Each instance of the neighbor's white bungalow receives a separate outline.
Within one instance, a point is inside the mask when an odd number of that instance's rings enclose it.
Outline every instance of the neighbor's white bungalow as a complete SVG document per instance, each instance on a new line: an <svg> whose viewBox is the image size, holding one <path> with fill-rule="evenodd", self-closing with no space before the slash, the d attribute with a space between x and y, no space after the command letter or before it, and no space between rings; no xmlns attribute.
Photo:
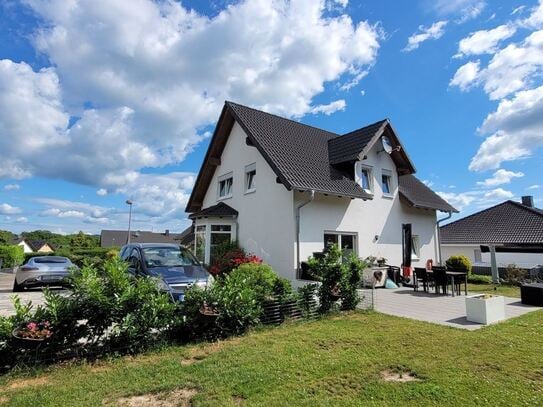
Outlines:
<svg viewBox="0 0 543 407"><path fill-rule="evenodd" d="M412 224L414 267L438 256L436 211L451 212L457 211L415 177L415 168L389 121L384 120L343 135L333 133L237 104L226 101L186 208L193 222L195 234L195 254L204 262L209 263L214 246L227 239L236 239L246 250L259 256L280 274L292 280L300 279L299 264L315 252L322 251L328 243L337 243L345 251L353 251L361 257L372 256L385 257L391 265L400 266L402 261L402 224Z"/></svg>

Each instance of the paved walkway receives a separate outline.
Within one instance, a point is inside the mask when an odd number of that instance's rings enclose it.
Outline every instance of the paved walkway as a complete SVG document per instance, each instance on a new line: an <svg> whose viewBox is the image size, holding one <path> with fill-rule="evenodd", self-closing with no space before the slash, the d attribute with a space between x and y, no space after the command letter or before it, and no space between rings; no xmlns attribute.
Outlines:
<svg viewBox="0 0 543 407"><path fill-rule="evenodd" d="M13 293L12 289L13 289L14 274L8 273L0 272L0 315L7 316L14 314L14 310L11 298L12 295L17 294L21 299L23 303L27 303L29 300L34 305L42 304L44 300L42 290L38 288L38 289L25 290L24 292L18 293Z"/></svg>
<svg viewBox="0 0 543 407"><path fill-rule="evenodd" d="M401 288L397 289L379 289L375 290L374 305L376 311L386 314L440 324L464 329L473 330L483 327L483 325L467 321L466 317L465 302L465 296L463 295L454 297L450 296L439 296L432 293L416 292L411 288ZM543 308L525 305L521 304L520 299L516 298L505 297L505 311L507 319L519 316L529 312L543 309Z"/></svg>

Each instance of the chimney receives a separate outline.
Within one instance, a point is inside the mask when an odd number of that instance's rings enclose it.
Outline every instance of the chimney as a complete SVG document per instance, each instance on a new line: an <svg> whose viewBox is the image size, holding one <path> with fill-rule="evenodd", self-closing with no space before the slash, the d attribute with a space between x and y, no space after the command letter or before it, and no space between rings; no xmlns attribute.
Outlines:
<svg viewBox="0 0 543 407"><path fill-rule="evenodd" d="M169 236L170 234L170 233L169 229L166 229L165 232L165 236Z"/></svg>
<svg viewBox="0 0 543 407"><path fill-rule="evenodd" d="M525 206L532 208L534 208L534 201L533 196L522 196L522 204Z"/></svg>

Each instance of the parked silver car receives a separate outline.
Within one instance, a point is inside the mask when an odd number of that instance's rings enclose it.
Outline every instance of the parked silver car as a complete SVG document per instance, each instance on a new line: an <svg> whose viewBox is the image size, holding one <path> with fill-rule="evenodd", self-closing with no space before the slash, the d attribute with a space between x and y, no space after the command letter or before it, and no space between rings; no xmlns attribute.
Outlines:
<svg viewBox="0 0 543 407"><path fill-rule="evenodd" d="M28 262L19 268L16 273L13 288L13 292L19 292L26 288L49 286L69 286L68 278L70 274L70 269L76 267L68 258L57 256L40 256L29 259Z"/></svg>

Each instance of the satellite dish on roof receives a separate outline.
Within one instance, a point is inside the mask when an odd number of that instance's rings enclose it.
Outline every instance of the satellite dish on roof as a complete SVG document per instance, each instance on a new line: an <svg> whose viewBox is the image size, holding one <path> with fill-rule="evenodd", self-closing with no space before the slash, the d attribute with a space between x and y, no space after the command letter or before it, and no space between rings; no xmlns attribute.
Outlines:
<svg viewBox="0 0 543 407"><path fill-rule="evenodd" d="M393 147L390 140L387 136L382 136L381 139L382 146L384 151L388 154L391 154L393 150Z"/></svg>

